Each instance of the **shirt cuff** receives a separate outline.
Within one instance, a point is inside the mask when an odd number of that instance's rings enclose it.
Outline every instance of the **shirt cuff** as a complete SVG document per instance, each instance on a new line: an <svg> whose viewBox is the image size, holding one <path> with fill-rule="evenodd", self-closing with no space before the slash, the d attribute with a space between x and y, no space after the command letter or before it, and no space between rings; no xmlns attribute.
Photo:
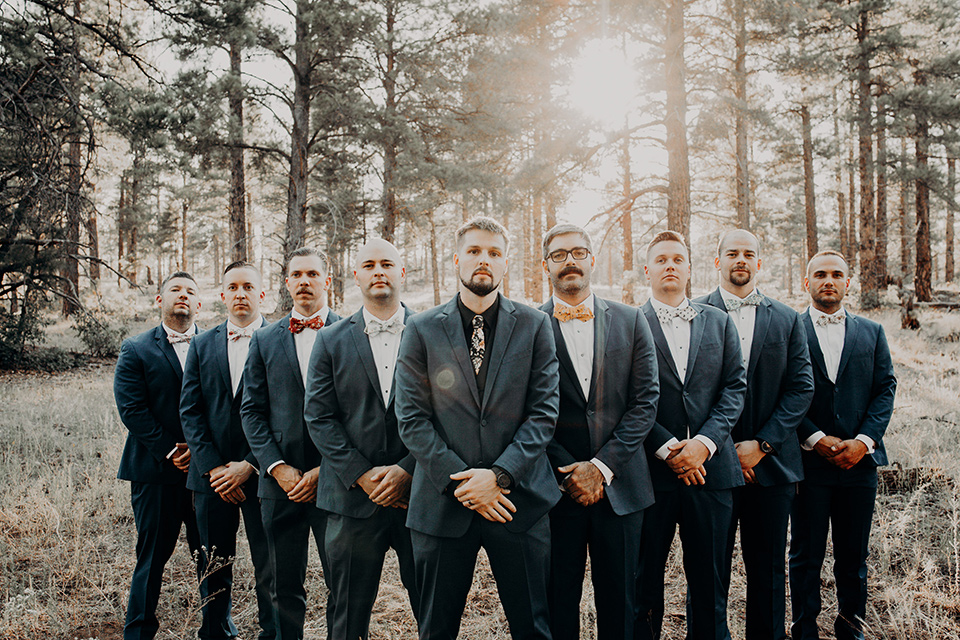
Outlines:
<svg viewBox="0 0 960 640"><path fill-rule="evenodd" d="M604 483L608 486L610 485L614 477L612 470L605 464L601 461L595 457L589 461L600 471L604 478Z"/></svg>
<svg viewBox="0 0 960 640"><path fill-rule="evenodd" d="M672 437L658 449L655 453L656 457L661 460L666 460L670 453L669 447L679 443L679 439Z"/></svg>
<svg viewBox="0 0 960 640"><path fill-rule="evenodd" d="M693 438L704 444L707 448L709 453L708 460L712 458L715 453L717 449L717 445L708 437L700 434L698 434Z"/></svg>
<svg viewBox="0 0 960 640"><path fill-rule="evenodd" d="M268 467L266 471L267 475L270 475L272 478L272 471L278 466L282 464L286 464L284 460L280 460L276 462L275 462Z"/></svg>
<svg viewBox="0 0 960 640"><path fill-rule="evenodd" d="M166 456L165 458L169 460L171 460L178 450L178 447L175 446Z"/></svg>
<svg viewBox="0 0 960 640"><path fill-rule="evenodd" d="M875 441L867 435L862 434L858 434L854 438L862 442L866 445L868 454L873 454L875 451Z"/></svg>
<svg viewBox="0 0 960 640"><path fill-rule="evenodd" d="M817 431L801 444L802 449L808 451L812 451L821 438L827 437L823 431Z"/></svg>

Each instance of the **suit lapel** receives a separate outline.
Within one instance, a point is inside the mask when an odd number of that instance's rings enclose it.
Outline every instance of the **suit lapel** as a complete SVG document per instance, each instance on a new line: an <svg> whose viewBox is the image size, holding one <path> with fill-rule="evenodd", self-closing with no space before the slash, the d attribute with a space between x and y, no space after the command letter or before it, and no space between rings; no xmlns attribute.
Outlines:
<svg viewBox="0 0 960 640"><path fill-rule="evenodd" d="M479 408L480 404L479 392L476 383L476 376L469 358L466 341L457 302L456 295L451 302L447 304L440 321L446 332L455 358L460 366L463 375L474 400Z"/></svg>
<svg viewBox="0 0 960 640"><path fill-rule="evenodd" d="M544 312L550 316L552 329L554 335L558 359L568 378L576 382L577 378L574 367L564 340L558 319L553 316L554 306L552 298L544 307ZM581 396L582 398L582 389L579 384L574 384Z"/></svg>
<svg viewBox="0 0 960 640"><path fill-rule="evenodd" d="M292 369L294 370L295 376L300 382L301 388L305 387L298 358L294 334L289 329L289 325L292 314L288 314L279 322L278 333L278 337L283 347L284 352L290 362Z"/></svg>
<svg viewBox="0 0 960 640"><path fill-rule="evenodd" d="M215 328L216 334L214 342L215 346L214 348L216 367L219 370L227 389L230 389L232 394L232 383L231 379L228 352L228 333L225 322Z"/></svg>
<svg viewBox="0 0 960 640"><path fill-rule="evenodd" d="M394 371L394 381L391 385L389 397L387 403L387 407L388 409L393 402L395 397L396 389L395 379L396 373L396 368ZM414 314L411 310L402 303L404 310L404 325L408 324L409 318Z"/></svg>
<svg viewBox="0 0 960 640"><path fill-rule="evenodd" d="M660 354L661 360L667 363L669 372L679 381L679 377L673 357L670 350L658 318L652 305L648 302L643 306L643 311L654 338L655 345Z"/></svg>
<svg viewBox="0 0 960 640"><path fill-rule="evenodd" d="M760 305L756 306L754 328L751 346L751 353L748 365L748 380L751 379L769 328L772 314L770 301L765 296Z"/></svg>
<svg viewBox="0 0 960 640"><path fill-rule="evenodd" d="M688 355L688 360L683 384L685 386L690 379L694 370L699 347L704 331L705 321L703 315L703 310L696 307L691 301L690 306L694 307L698 312L696 316L690 321L690 343Z"/></svg>
<svg viewBox="0 0 960 640"><path fill-rule="evenodd" d="M490 396L492 388L495 384L502 360L512 335L516 320L514 316L515 307L512 302L500 295L500 309L498 313L496 335L488 366L482 407Z"/></svg>
<svg viewBox="0 0 960 640"><path fill-rule="evenodd" d="M824 358L812 319L808 311L802 314L802 318L808 338L808 345L811 359L820 370L824 378L829 379Z"/></svg>
<svg viewBox="0 0 960 640"><path fill-rule="evenodd" d="M598 377L599 373L602 369L604 362L604 357L607 350L607 345L610 333L609 330L611 318L610 317L611 313L609 307L606 302L597 296L594 296L595 319L594 320L594 344L593 365L589 393L590 398L595 396Z"/></svg>
<svg viewBox="0 0 960 640"><path fill-rule="evenodd" d="M367 334L365 332L365 321L362 310L360 310L348 319L351 324L351 333L360 360L370 383L376 392L376 395L382 404L383 403L378 374Z"/></svg>
<svg viewBox="0 0 960 640"><path fill-rule="evenodd" d="M852 354L856 348L859 335L859 322L858 318L847 311L845 325L844 343L838 368L837 376L837 380L839 380Z"/></svg>
<svg viewBox="0 0 960 640"><path fill-rule="evenodd" d="M178 379L182 382L183 371L179 359L173 346L167 338L167 334L162 325L156 328L155 335L158 347L165 357L172 368L175 372Z"/></svg>

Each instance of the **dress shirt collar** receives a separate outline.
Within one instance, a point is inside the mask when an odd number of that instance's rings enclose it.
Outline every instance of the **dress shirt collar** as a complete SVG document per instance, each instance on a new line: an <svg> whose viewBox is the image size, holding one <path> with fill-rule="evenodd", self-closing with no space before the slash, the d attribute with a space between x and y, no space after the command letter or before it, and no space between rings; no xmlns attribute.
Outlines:
<svg viewBox="0 0 960 640"><path fill-rule="evenodd" d="M595 295L591 293L580 305L571 305L561 300L555 295L552 296L555 309L556 307L566 307L575 308L581 305L593 312L594 313Z"/></svg>
<svg viewBox="0 0 960 640"><path fill-rule="evenodd" d="M167 336L192 336L198 334L198 329L195 323L192 326L187 332L183 333L178 332L172 329L162 322L161 325Z"/></svg>
<svg viewBox="0 0 960 640"><path fill-rule="evenodd" d="M309 320L316 317L320 317L325 326L329 311L329 307L325 304L322 308L312 315L308 317L300 313L295 309L291 310L291 317L300 320Z"/></svg>
<svg viewBox="0 0 960 640"><path fill-rule="evenodd" d="M228 332L232 331L235 332L241 332L251 327L255 330L261 328L264 323L264 319L262 315L261 315L246 327L240 327L233 323L229 320L227 320L226 324Z"/></svg>
<svg viewBox="0 0 960 640"><path fill-rule="evenodd" d="M402 323L404 319L405 309L402 304L401 304L398 310L389 318L385 320L381 320L368 311L366 307L361 307L365 325L374 320L386 324L396 319Z"/></svg>
<svg viewBox="0 0 960 640"><path fill-rule="evenodd" d="M463 302L459 294L457 296L457 303L464 328L468 336L473 332L472 323L474 316L478 314L468 308ZM500 295L498 291L495 302L486 310L482 314L485 326L491 329L495 329L500 305Z"/></svg>
<svg viewBox="0 0 960 640"><path fill-rule="evenodd" d="M809 313L814 326L817 326L817 322L820 317L830 316L831 317L835 317L839 315L847 316L848 314L845 309L842 305L838 311L833 314L827 314L821 311L810 305L809 308Z"/></svg>
<svg viewBox="0 0 960 640"><path fill-rule="evenodd" d="M661 309L671 311L683 309L691 305L688 298L684 297L683 301L678 306L674 307L658 300L652 296L649 299L654 310Z"/></svg>
<svg viewBox="0 0 960 640"><path fill-rule="evenodd" d="M723 300L742 300L746 298L750 295L754 293L760 293L756 287L745 295L741 297L735 294L728 291L722 287L717 287Z"/></svg>

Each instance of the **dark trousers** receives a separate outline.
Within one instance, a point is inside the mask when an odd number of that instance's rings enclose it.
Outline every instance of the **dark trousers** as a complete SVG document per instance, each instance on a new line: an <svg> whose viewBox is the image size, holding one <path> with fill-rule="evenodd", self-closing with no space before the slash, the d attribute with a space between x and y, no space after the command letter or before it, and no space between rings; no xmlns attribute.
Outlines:
<svg viewBox="0 0 960 640"><path fill-rule="evenodd" d="M299 503L284 499L265 499L261 499L261 513L275 579L275 604L278 616L278 639L283 640L302 640L306 608L306 591L304 585L306 577L309 537L312 530L318 550L325 579L328 574L324 543L326 516L313 502ZM328 630L332 616L331 603L328 599L326 615Z"/></svg>
<svg viewBox="0 0 960 640"><path fill-rule="evenodd" d="M354 518L328 512L325 535L325 546L327 558L327 583L330 589L333 614L329 635L332 639L368 638L371 614L378 592L385 555L389 548L393 548L398 556L401 580L407 591L415 618L419 613L420 599L417 587L410 532L405 526L406 510L387 507L379 508L371 518Z"/></svg>
<svg viewBox="0 0 960 640"><path fill-rule="evenodd" d="M207 560L205 580L210 597L203 609L203 619L198 636L202 640L213 640L236 637L239 633L231 617L232 600L233 564L237 548L237 535L242 515L255 573L255 587L261 640L273 640L277 635L277 618L273 602L274 567L271 561L261 515L260 502L257 496L258 477L254 474L242 487L247 499L238 505L227 502L216 494L196 493L194 499L201 543Z"/></svg>
<svg viewBox="0 0 960 640"><path fill-rule="evenodd" d="M838 615L833 626L837 640L858 640L864 638L861 628L866 612L868 543L876 496L877 476L876 469L836 472L837 482L825 484L807 479L800 483L792 512L790 555L790 580L793 615L792 636L793 640L816 640L819 636L817 619L821 609L820 574L826 552L828 529L832 529L834 564L833 571L837 585Z"/></svg>
<svg viewBox="0 0 960 640"><path fill-rule="evenodd" d="M597 637L601 640L632 640L634 627L636 579L644 511L618 516L606 498L588 507L581 506L565 495L550 514L551 550L551 567L549 585L549 601L553 640L577 640L580 636L580 608L587 555L589 549L594 597L597 614Z"/></svg>
<svg viewBox="0 0 960 640"><path fill-rule="evenodd" d="M727 550L727 533L731 522L733 506L732 490L707 490L700 487L683 486L674 490L657 492L655 504L647 509L644 516L637 588L638 615L635 628L635 638L643 640L660 639L664 612L665 568L674 536L679 526L684 571L687 585L686 618L688 640L730 640L726 619L726 586L730 579L723 574L730 563L725 557Z"/></svg>
<svg viewBox="0 0 960 640"><path fill-rule="evenodd" d="M152 640L160 627L156 615L165 564L173 554L182 526L186 526L186 535L190 552L198 558L198 580L203 570L198 530L193 509L192 493L181 484L171 485L131 482L131 500L137 532L136 555L137 559L132 578L123 636L125 640ZM205 585L200 584L201 599L207 596Z"/></svg>
<svg viewBox="0 0 960 640"><path fill-rule="evenodd" d="M750 484L733 489L733 516L729 530L726 556L727 566L724 572L728 588L737 529L739 524L741 549L747 580L746 615L746 640L786 640L786 541L790 511L796 491L796 482L769 486Z"/></svg>
<svg viewBox="0 0 960 640"><path fill-rule="evenodd" d="M520 640L550 640L547 588L550 557L550 533L548 515L542 518L527 531L518 533L508 531L503 524L488 521L476 514L466 534L457 538L438 537L415 531L411 532L418 584L421 592L419 623L421 640L444 640L457 638L467 597L472 581L478 552L482 545L487 554L512 638Z"/></svg>

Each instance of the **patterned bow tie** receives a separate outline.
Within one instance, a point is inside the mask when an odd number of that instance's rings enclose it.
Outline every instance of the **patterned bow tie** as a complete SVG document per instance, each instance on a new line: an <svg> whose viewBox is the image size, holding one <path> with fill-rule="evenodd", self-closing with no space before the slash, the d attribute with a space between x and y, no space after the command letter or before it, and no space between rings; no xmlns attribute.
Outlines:
<svg viewBox="0 0 960 640"><path fill-rule="evenodd" d="M382 332L387 332L393 334L399 334L403 329L405 325L400 318L394 318L386 322L376 319L372 319L366 323L364 331L369 336L375 336Z"/></svg>
<svg viewBox="0 0 960 640"><path fill-rule="evenodd" d="M593 311L583 304L574 307L563 305L557 305L552 315L561 322L566 322L575 319L585 322L594 318Z"/></svg>
<svg viewBox="0 0 960 640"><path fill-rule="evenodd" d="M697 310L690 306L688 306L681 308L656 308L656 314L659 320L663 323L669 324L675 316L683 320L690 322L698 314Z"/></svg>
<svg viewBox="0 0 960 640"><path fill-rule="evenodd" d="M232 329L228 330L228 341L234 342L242 338L251 338L255 329L251 326L248 326L238 331Z"/></svg>
<svg viewBox="0 0 960 640"><path fill-rule="evenodd" d="M765 296L755 291L744 298L730 299L724 297L724 303L727 311L735 311L744 306L758 306L763 300Z"/></svg>
<svg viewBox="0 0 960 640"><path fill-rule="evenodd" d="M184 343L189 344L194 336L194 334L167 333L167 339L170 344L173 345Z"/></svg>
<svg viewBox="0 0 960 640"><path fill-rule="evenodd" d="M289 330L294 334L300 334L304 329L309 328L315 330L320 330L324 325L324 321L318 316L316 316L307 320L303 320L291 317L289 325Z"/></svg>
<svg viewBox="0 0 960 640"><path fill-rule="evenodd" d="M842 324L845 320L845 311L841 310L833 315L821 315L816 322L817 326L825 327L831 324Z"/></svg>

